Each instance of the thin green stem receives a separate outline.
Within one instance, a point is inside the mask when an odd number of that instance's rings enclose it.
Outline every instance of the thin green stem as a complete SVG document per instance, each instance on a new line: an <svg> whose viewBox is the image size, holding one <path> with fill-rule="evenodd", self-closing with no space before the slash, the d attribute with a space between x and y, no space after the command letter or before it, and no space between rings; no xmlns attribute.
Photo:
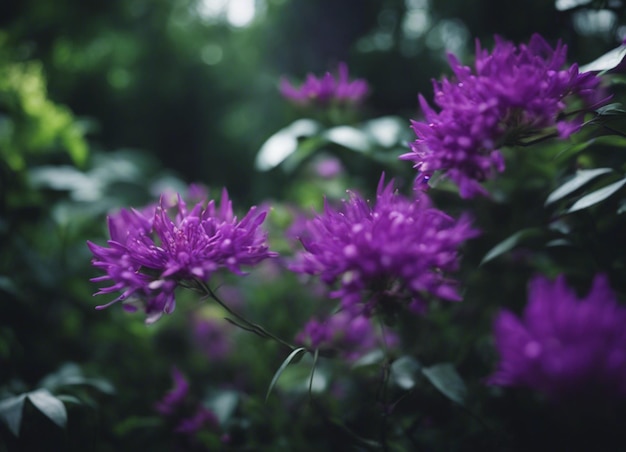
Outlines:
<svg viewBox="0 0 626 452"><path fill-rule="evenodd" d="M215 301L229 313L233 317L238 321L227 319L233 324L247 331L252 332L263 338L271 339L293 351L297 348L271 333L261 326L248 320L244 317L235 311L219 298L215 292L203 281L199 279L195 281L197 285L205 295L209 297Z"/></svg>

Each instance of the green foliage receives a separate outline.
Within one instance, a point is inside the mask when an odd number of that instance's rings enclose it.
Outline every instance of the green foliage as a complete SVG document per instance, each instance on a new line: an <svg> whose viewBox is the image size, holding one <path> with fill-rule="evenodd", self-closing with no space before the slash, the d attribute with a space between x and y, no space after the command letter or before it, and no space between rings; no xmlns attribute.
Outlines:
<svg viewBox="0 0 626 452"><path fill-rule="evenodd" d="M83 128L76 120L68 108L56 104L48 98L42 64L35 61L22 62L10 61L6 56L0 55L0 156L13 171L25 170L27 156L54 151L66 151L76 165L84 165L88 155L88 151Z"/></svg>
<svg viewBox="0 0 626 452"><path fill-rule="evenodd" d="M626 297L625 160L623 46L616 47L621 17L606 30L581 29L587 4L556 13L554 3L537 0L511 5L491 2L347 1L266 0L248 27L230 25L227 15L201 16L201 2L190 0L115 0L95 6L76 1L46 3L24 0L0 16L0 95L0 343L0 450L184 450L555 450L576 443L571 426L604 426L591 437L599 441L622 427L621 411L592 404L557 408L536 395L484 385L495 364L491 326L495 313L503 307L519 313L526 301L526 284L533 274L565 274L582 294L594 273L605 272L622 300ZM436 206L455 217L469 210L483 235L465 246L459 273L463 302L443 305L433 301L427 316L390 318L402 344L400 350L377 348L353 362L302 347L294 348L285 359L285 348L227 322L233 318L221 305L181 290L174 314L147 328L140 315L113 308L96 312L86 239L104 245L106 215L122 207L142 208L167 190L185 192L188 180L206 183L212 196L225 184L238 204L272 202L267 222L271 246L283 258L254 269L245 279L216 275L210 287L250 323L238 323L258 334L257 324L290 345L308 318L332 314L337 306L314 282L283 271L296 242L284 233L303 213L344 197L348 188L371 196L383 169L407 193L415 171L397 158L414 138L409 119L417 119L416 93L431 93L430 79L442 75L446 48L468 61L474 36L487 45L495 33L521 41L537 30L553 42L560 37L570 46L569 60L589 63L581 69L603 71L603 78L615 101L586 116L583 128L566 142L545 137L524 147L504 149L507 171L485 185L493 198L460 201L455 188L434 177L430 194ZM362 111L306 111L288 106L279 96L276 83L282 73L303 79L306 72L322 73L343 60L374 87ZM153 407L172 387L169 374L174 365L189 379L188 407L202 406L215 414L218 423L190 437L177 431L179 419L162 417ZM210 319L226 339L227 353L220 355L197 338L198 321ZM331 156L342 164L341 173L327 180L316 173L315 164ZM605 1L591 5L611 9Z"/></svg>

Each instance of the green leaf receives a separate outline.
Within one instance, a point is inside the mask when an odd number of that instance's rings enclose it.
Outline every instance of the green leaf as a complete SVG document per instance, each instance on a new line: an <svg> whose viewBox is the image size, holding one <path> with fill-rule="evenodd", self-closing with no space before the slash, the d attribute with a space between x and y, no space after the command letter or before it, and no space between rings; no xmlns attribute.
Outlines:
<svg viewBox="0 0 626 452"><path fill-rule="evenodd" d="M12 295L18 296L19 294L19 290L18 288L10 277L2 275L0 275L0 290Z"/></svg>
<svg viewBox="0 0 626 452"><path fill-rule="evenodd" d="M298 149L298 139L304 137L312 136L319 131L320 126L316 121L309 119L299 119L288 126L280 130L273 135L263 144L256 157L255 164L256 169L260 171L267 171L277 166Z"/></svg>
<svg viewBox="0 0 626 452"><path fill-rule="evenodd" d="M518 231L495 246L485 255L480 263L482 265L509 251L525 240L539 236L543 234L542 230L538 228L529 228Z"/></svg>
<svg viewBox="0 0 626 452"><path fill-rule="evenodd" d="M64 364L55 372L44 377L38 385L54 393L58 388L66 386L77 386L79 385L90 386L106 394L114 394L115 390L112 384L107 380L103 378L89 378L84 376L81 369L77 364L69 362Z"/></svg>
<svg viewBox="0 0 626 452"><path fill-rule="evenodd" d="M223 426L230 420L236 409L239 402L239 392L232 390L221 390L215 392L204 401L204 406L213 412L217 416L219 423Z"/></svg>
<svg viewBox="0 0 626 452"><path fill-rule="evenodd" d="M623 60L626 55L626 46L620 46L606 53L595 60L585 65L580 67L580 72L599 71L608 71L618 66Z"/></svg>
<svg viewBox="0 0 626 452"><path fill-rule="evenodd" d="M58 399L45 389L41 389L28 393L27 397L32 404L43 414L61 428L65 428L67 421L67 412L63 402Z"/></svg>
<svg viewBox="0 0 626 452"><path fill-rule="evenodd" d="M326 131L324 137L331 142L338 144L348 149L361 153L365 153L371 150L372 144L369 136L361 130L357 128L349 126L337 126Z"/></svg>
<svg viewBox="0 0 626 452"><path fill-rule="evenodd" d="M61 386L66 385L68 380L77 379L81 380L84 378L80 368L76 363L68 362L62 365L56 372L46 375L40 382L38 386L42 387L50 391L54 391Z"/></svg>
<svg viewBox="0 0 626 452"><path fill-rule="evenodd" d="M308 389L310 398L312 395L316 367L318 362L319 354L319 349L316 348L314 354L313 358L313 362L311 368L309 380L309 385Z"/></svg>
<svg viewBox="0 0 626 452"><path fill-rule="evenodd" d="M401 388L407 390L415 386L421 367L420 363L414 358L410 356L402 356L394 361L391 365L390 374L392 381Z"/></svg>
<svg viewBox="0 0 626 452"><path fill-rule="evenodd" d="M622 188L626 183L626 178L624 178L607 186L586 195L581 198L571 206L567 213L571 213L577 211L587 208L605 200Z"/></svg>
<svg viewBox="0 0 626 452"><path fill-rule="evenodd" d="M302 353L308 351L303 346L292 351L289 355L284 361L278 369L274 375L270 384L268 388L265 400L267 401L272 390L283 372L287 367L296 357Z"/></svg>
<svg viewBox="0 0 626 452"><path fill-rule="evenodd" d="M596 110L596 113L600 116L610 116L623 115L626 111L621 103L612 103L601 107Z"/></svg>
<svg viewBox="0 0 626 452"><path fill-rule="evenodd" d="M545 202L546 206L555 202L567 196L585 185L600 175L609 173L613 171L611 168L596 168L598 169L580 170L570 179L550 194Z"/></svg>
<svg viewBox="0 0 626 452"><path fill-rule="evenodd" d="M467 389L465 383L457 372L454 366L450 363L441 363L422 369L422 372L427 379L443 394L451 400L463 406L467 392Z"/></svg>
<svg viewBox="0 0 626 452"><path fill-rule="evenodd" d="M383 349L378 348L369 352L362 356L352 364L351 368L353 369L375 365L379 365L380 361L381 363L385 356Z"/></svg>
<svg viewBox="0 0 626 452"><path fill-rule="evenodd" d="M407 123L406 119L395 116L384 116L367 121L363 125L363 130L369 135L370 139L378 146L385 148L390 148L400 143L404 140L409 140L411 136L411 131Z"/></svg>
<svg viewBox="0 0 626 452"><path fill-rule="evenodd" d="M5 422L9 429L15 436L19 436L19 434L22 418L24 402L26 395L22 393L21 395L13 397L0 401L0 419Z"/></svg>
<svg viewBox="0 0 626 452"><path fill-rule="evenodd" d="M312 136L300 141L296 150L284 159L282 168L285 172L290 173L297 169L308 157L323 146L329 142L324 137L316 136Z"/></svg>
<svg viewBox="0 0 626 452"><path fill-rule="evenodd" d="M76 397L71 395L63 394L55 396L64 403L72 403L77 405L81 405L82 401Z"/></svg>

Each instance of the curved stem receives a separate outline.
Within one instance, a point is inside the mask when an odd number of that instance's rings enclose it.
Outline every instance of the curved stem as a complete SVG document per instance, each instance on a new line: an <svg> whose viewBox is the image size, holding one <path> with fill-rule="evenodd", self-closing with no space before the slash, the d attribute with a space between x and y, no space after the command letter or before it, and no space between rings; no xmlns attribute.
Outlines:
<svg viewBox="0 0 626 452"><path fill-rule="evenodd" d="M233 324L247 331L252 332L261 337L271 339L291 350L295 350L297 348L271 333L261 326L248 320L231 308L217 296L217 295L204 281L197 279L195 282L205 295L209 297L215 301L229 313L233 317L238 321L227 319L229 321Z"/></svg>

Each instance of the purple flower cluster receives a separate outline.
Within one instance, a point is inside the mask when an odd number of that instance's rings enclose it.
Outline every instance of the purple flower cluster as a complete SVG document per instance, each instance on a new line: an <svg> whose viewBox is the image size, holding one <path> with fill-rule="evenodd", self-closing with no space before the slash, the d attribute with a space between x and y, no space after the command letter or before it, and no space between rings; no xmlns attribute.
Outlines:
<svg viewBox="0 0 626 452"><path fill-rule="evenodd" d="M367 313L379 305L382 309L391 308L399 304L406 305L415 312L421 312L424 308L427 297L433 296L449 300L459 300L455 282L446 275L458 268L458 248L466 240L477 235L477 231L471 228L469 220L464 217L457 221L439 210L432 207L426 195L419 193L417 199L409 199L394 191L393 181L384 186L384 175L379 183L375 202L373 206L355 193L350 193L350 200L344 200L340 209L334 209L327 202L323 213L301 225L299 237L305 251L299 253L290 267L292 271L320 276L325 284L332 285L339 281L339 288L331 293L333 297L340 298L344 309L353 311L358 306L364 306Z"/></svg>
<svg viewBox="0 0 626 452"><path fill-rule="evenodd" d="M576 63L565 69L567 47L559 42L554 49L541 37L535 33L527 45L516 46L498 37L491 55L477 43L474 69L462 65L453 54L447 55L456 79L434 82L434 103L442 109L438 112L429 106L423 96L419 96L420 105L425 117L423 122L412 121L412 126L418 138L411 145L411 151L400 158L413 161L419 174L415 185L426 183L435 171L442 171L459 187L461 196L467 198L487 193L480 183L492 177L496 171L504 171L504 160L499 150L502 146L520 143L524 138L555 128L559 137L566 138L582 126L582 116L567 116L566 109L570 100L577 96L587 106L600 103L599 78L593 73L579 73Z"/></svg>
<svg viewBox="0 0 626 452"><path fill-rule="evenodd" d="M176 425L174 429L175 432L187 435L193 435L204 428L215 429L219 423L215 414L203 406L193 401L189 393L189 385L183 374L178 369L172 368L172 378L174 382L174 386L161 400L156 403L154 407L157 412L168 419L175 421Z"/></svg>
<svg viewBox="0 0 626 452"><path fill-rule="evenodd" d="M319 321L315 319L310 320L296 337L296 342L305 346L310 349L318 349L323 352L336 352L344 359L348 361L354 361L376 348L394 348L400 340L393 332L385 332L384 337L376 332L371 319L363 315L356 315L344 310L333 315L324 321Z"/></svg>
<svg viewBox="0 0 626 452"><path fill-rule="evenodd" d="M331 103L344 104L356 104L360 102L367 96L369 89L367 82L362 79L349 80L348 66L343 62L339 64L337 78L328 72L323 77L319 78L312 74L308 74L303 84L298 88L291 84L289 80L284 77L281 79L279 88L282 95L293 102L300 105L308 105L312 104L320 106L325 106Z"/></svg>
<svg viewBox="0 0 626 452"><path fill-rule="evenodd" d="M554 283L540 277L535 278L530 285L528 304L521 319L505 309L497 316L494 327L496 346L500 356L500 361L496 371L489 379L489 384L505 386L521 386L531 388L556 399L598 391L626 397L626 307L619 306L605 276L599 275L595 279L592 287L586 297L579 299L561 275Z"/></svg>
<svg viewBox="0 0 626 452"><path fill-rule="evenodd" d="M98 307L102 309L122 300L127 310L136 310L138 304L145 310L147 317L146 322L151 323L159 319L163 313L171 313L175 307L175 289L182 283L196 280L207 281L216 270L224 268L238 275L243 274L241 266L255 265L267 258L277 256L266 246L266 234L260 227L266 216L266 210L253 207L240 221L234 216L227 192L223 189L220 208L211 200L205 208L203 203L198 203L190 212L180 196L172 207L162 199L159 205L141 212L136 210L123 210L118 214L108 218L110 237L106 247L87 242L93 254L93 265L107 273L91 280L96 282L111 280L113 284L98 291L96 295L122 291L121 295L109 303Z"/></svg>

